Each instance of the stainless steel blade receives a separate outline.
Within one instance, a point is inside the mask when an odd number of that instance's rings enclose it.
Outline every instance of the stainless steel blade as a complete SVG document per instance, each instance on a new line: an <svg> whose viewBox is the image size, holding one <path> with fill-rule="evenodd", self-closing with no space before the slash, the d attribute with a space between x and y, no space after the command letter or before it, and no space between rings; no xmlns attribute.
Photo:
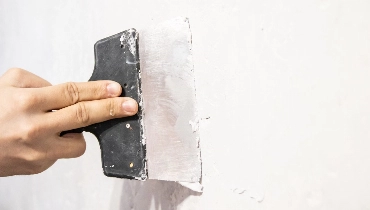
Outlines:
<svg viewBox="0 0 370 210"><path fill-rule="evenodd" d="M140 31L139 48L141 67L142 93L144 134L146 138L148 177L152 179L189 182L199 182L201 177L201 162L197 124L196 101L194 75L194 68L192 58L192 51L191 34L189 22L187 18L179 18L168 21L146 30Z"/></svg>

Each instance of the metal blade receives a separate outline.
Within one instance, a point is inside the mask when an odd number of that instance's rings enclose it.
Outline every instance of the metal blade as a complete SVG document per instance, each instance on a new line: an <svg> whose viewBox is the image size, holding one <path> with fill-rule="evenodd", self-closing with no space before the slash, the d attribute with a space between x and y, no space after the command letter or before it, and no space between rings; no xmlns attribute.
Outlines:
<svg viewBox="0 0 370 210"><path fill-rule="evenodd" d="M178 18L173 20L165 22L147 30L140 31L140 35L139 48L140 52L143 107L143 113L144 134L146 138L148 175L149 179L190 182L199 182L201 177L201 163L197 123L195 89L191 44L191 33L188 19L184 18Z"/></svg>

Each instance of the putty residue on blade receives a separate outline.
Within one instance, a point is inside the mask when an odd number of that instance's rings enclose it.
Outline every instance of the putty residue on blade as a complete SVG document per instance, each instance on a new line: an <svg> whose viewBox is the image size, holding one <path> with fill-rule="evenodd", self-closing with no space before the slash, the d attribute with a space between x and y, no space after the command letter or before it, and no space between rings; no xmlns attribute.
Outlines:
<svg viewBox="0 0 370 210"><path fill-rule="evenodd" d="M141 135L141 142L143 146L143 149L146 150L146 139L144 129L145 131L143 117L144 117L143 102L142 92L141 79L141 71L139 63L140 63L139 54L137 50L138 48L139 37L139 33L135 29L131 28L123 32L119 40L120 42L121 48L126 48L131 52L126 54L126 63L128 64L137 65L138 75L137 81L138 86L137 91L138 89L138 93L139 99L138 97L139 109L138 116L139 116ZM147 173L147 163L145 158L144 161L144 167L143 171L146 173L142 173L141 177L135 177L135 179L144 181L148 178Z"/></svg>
<svg viewBox="0 0 370 210"><path fill-rule="evenodd" d="M121 46L122 47L126 47L127 44L132 55L136 55L136 41L138 37L138 34L135 29L130 29L126 31L125 31L120 38Z"/></svg>
<svg viewBox="0 0 370 210"><path fill-rule="evenodd" d="M199 183L201 178L201 165L198 129L190 124L199 121L197 117L194 71L191 46L191 33L188 18L178 18L173 20L167 21L152 28L146 30L140 31L140 59L142 82L142 88L143 106L145 114L143 117L145 127L145 131L147 151L148 175L150 179Z"/></svg>

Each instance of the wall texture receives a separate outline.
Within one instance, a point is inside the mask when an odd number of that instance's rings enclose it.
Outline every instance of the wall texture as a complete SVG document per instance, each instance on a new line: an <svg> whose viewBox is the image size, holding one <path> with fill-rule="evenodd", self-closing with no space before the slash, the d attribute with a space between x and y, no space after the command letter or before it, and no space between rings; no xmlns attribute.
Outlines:
<svg viewBox="0 0 370 210"><path fill-rule="evenodd" d="M255 1L249 0L207 1L185 0L173 1L167 0L123 1L72 0L42 1L0 0L0 74L10 67L17 66L32 71L55 84L70 81L87 81L93 69L93 44L97 40L131 27L142 28L179 16L189 17L193 34L193 49L200 120L200 130L203 164L203 176L204 194L197 194L173 182L149 181L144 183L103 177L101 169L100 153L97 141L91 135L86 134L88 146L85 156L72 160L60 160L50 170L35 176L0 178L0 210L41 210L54 209L58 210L145 209L155 210L186 209L302 209L370 209L370 82L370 1L324 0L303 1L287 0Z"/></svg>

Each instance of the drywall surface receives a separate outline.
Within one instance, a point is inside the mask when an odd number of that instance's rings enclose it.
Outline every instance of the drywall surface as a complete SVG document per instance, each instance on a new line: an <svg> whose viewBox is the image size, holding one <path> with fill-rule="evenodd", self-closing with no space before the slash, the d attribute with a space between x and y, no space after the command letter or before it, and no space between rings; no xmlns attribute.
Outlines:
<svg viewBox="0 0 370 210"><path fill-rule="evenodd" d="M101 170L100 153L97 142L92 135L87 134L87 151L83 157L73 160L60 160L49 170L39 175L0 178L0 210L37 209L75 210L86 209L93 210L144 209L154 210L257 209L329 209L344 210L370 209L370 82L370 1L323 0L303 1L288 0L254 1L250 0L206 1L185 0L171 1L164 0L148 1L108 1L40 0L36 1L0 0L0 73L10 67L17 66L30 70L55 84L68 81L87 81L93 68L93 45L95 41L132 27L144 28L178 16L189 16L193 37L193 54L196 83L203 167L203 195L193 192L176 183L159 181L137 182L104 177Z"/></svg>

